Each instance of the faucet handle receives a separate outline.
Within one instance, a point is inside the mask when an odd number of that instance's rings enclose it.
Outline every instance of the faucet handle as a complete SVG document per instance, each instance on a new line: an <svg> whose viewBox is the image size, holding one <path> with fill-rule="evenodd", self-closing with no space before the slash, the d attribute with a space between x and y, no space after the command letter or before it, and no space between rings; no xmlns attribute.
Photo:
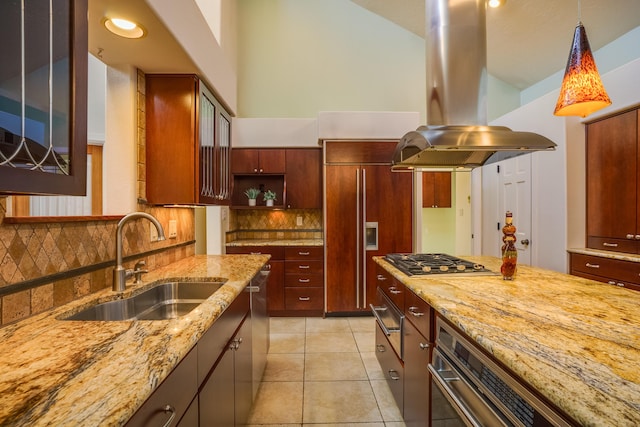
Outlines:
<svg viewBox="0 0 640 427"><path fill-rule="evenodd" d="M142 282L142 274L147 273L148 273L148 269L143 269L142 267L146 266L146 262L144 260L140 260L134 265L134 269L131 273L135 278L134 282L132 283L137 284L141 284Z"/></svg>

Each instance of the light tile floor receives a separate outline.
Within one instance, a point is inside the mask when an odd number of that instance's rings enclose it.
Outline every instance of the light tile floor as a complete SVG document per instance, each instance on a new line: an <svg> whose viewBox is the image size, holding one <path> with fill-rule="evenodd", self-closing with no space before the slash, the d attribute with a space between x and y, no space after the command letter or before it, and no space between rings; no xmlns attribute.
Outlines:
<svg viewBox="0 0 640 427"><path fill-rule="evenodd" d="M375 355L375 320L369 317L339 318L270 318L271 344L264 376L249 418L249 427L262 426L299 427L303 426L324 427L404 427L401 414L391 394Z"/></svg>

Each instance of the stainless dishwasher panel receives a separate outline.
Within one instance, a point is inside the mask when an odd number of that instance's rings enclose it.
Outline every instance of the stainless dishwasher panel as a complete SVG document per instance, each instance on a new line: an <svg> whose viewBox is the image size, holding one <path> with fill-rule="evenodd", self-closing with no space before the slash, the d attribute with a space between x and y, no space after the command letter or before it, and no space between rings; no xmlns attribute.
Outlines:
<svg viewBox="0 0 640 427"><path fill-rule="evenodd" d="M369 304L372 312L378 324L386 336L399 357L403 359L403 329L405 316L385 294L378 286L376 296L377 305Z"/></svg>

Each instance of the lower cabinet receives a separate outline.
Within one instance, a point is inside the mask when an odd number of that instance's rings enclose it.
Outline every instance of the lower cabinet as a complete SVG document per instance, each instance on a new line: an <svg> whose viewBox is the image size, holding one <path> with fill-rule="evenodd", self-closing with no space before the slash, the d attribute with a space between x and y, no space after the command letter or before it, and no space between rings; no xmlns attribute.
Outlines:
<svg viewBox="0 0 640 427"><path fill-rule="evenodd" d="M228 427L245 425L254 399L254 372L262 372L254 365L253 354L256 350L252 344L254 340L266 339L268 349L268 338L254 332L250 306L251 295L250 288L238 296L201 338L196 345L160 385L127 423L126 427L149 426L211 427L220 426Z"/></svg>
<svg viewBox="0 0 640 427"><path fill-rule="evenodd" d="M396 354L380 326L376 324L376 356L381 367L384 373L385 378L394 398L401 412L403 407L404 383L404 368L402 362Z"/></svg>
<svg viewBox="0 0 640 427"><path fill-rule="evenodd" d="M640 292L640 263L604 257L582 254L570 253L570 274L585 278L635 290Z"/></svg>
<svg viewBox="0 0 640 427"><path fill-rule="evenodd" d="M127 427L148 426L152 425L165 426L177 426L179 421L188 410L197 394L197 351L194 347L174 369L126 424Z"/></svg>
<svg viewBox="0 0 640 427"><path fill-rule="evenodd" d="M253 399L252 386L251 341L251 317L247 315L237 333L230 342L201 388L199 394L200 426L214 427L218 426L222 427L247 424L246 423Z"/></svg>
<svg viewBox="0 0 640 427"><path fill-rule="evenodd" d="M428 304L409 289L405 288L405 312L406 320L404 324L404 368L405 372L404 391L404 418L406 427L422 427L430 424L430 387L431 381L428 366L431 360L434 336L432 329L434 312Z"/></svg>

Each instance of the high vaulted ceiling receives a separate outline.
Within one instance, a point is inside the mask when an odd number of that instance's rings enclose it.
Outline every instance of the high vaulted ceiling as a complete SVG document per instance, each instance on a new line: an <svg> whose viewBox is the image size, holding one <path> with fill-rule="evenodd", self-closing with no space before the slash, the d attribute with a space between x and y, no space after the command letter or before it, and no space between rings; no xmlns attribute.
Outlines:
<svg viewBox="0 0 640 427"><path fill-rule="evenodd" d="M575 27L578 22L578 0L508 0L503 7L487 10L487 67L490 74L510 84L519 89L523 89L549 76L565 67ZM580 0L581 20L586 29L592 51L600 48L640 25L640 0ZM425 0L351 0L355 3L379 15L424 38Z"/></svg>

